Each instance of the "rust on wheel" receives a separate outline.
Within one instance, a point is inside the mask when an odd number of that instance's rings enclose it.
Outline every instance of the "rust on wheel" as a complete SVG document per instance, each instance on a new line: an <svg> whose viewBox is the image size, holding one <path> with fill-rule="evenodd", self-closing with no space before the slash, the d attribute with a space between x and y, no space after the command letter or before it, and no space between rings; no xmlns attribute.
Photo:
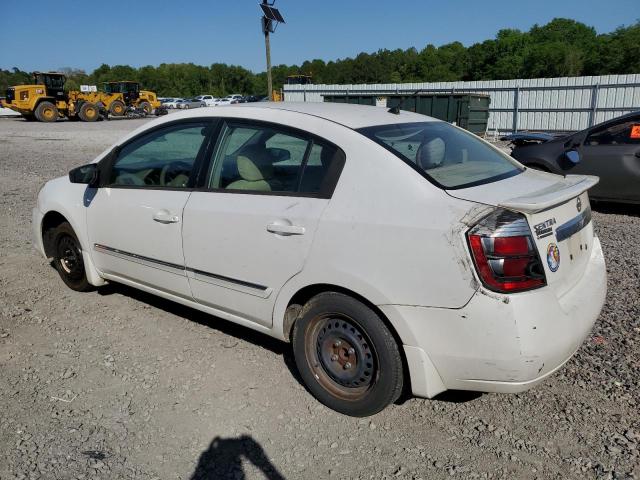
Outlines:
<svg viewBox="0 0 640 480"><path fill-rule="evenodd" d="M362 398L375 383L378 372L378 362L376 353L373 345L362 328L352 319L346 316L338 314L327 314L315 318L307 331L305 339L305 354L308 363L314 373L316 379L324 389L340 399L353 401Z"/></svg>
<svg viewBox="0 0 640 480"><path fill-rule="evenodd" d="M45 107L42 111L42 115L45 119L47 121L51 121L55 119L56 117L56 113L57 113L53 107Z"/></svg>

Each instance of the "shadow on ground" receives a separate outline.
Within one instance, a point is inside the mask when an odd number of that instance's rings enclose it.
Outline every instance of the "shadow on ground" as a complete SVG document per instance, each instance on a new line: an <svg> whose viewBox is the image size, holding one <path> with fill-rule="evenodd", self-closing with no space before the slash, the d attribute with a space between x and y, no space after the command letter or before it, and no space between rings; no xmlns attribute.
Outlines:
<svg viewBox="0 0 640 480"><path fill-rule="evenodd" d="M305 386L298 372L290 345L286 343L254 330L177 303L149 293L119 283L110 283L97 289L99 295L107 296L115 294L126 296L174 315L184 318L220 332L236 339L245 341L257 346L268 350L278 355L282 356L284 363L299 384Z"/></svg>
<svg viewBox="0 0 640 480"><path fill-rule="evenodd" d="M591 201L591 205L593 210L600 213L609 214L627 215L628 216L640 217L640 205L630 204L616 203L600 201Z"/></svg>
<svg viewBox="0 0 640 480"><path fill-rule="evenodd" d="M247 478L242 465L243 460L248 461L261 471L268 480L284 480L283 476L275 466L271 463L261 445L250 436L244 435L236 438L224 438L218 437L214 438L208 449L201 454L197 466L189 480L205 480L224 479L243 480Z"/></svg>

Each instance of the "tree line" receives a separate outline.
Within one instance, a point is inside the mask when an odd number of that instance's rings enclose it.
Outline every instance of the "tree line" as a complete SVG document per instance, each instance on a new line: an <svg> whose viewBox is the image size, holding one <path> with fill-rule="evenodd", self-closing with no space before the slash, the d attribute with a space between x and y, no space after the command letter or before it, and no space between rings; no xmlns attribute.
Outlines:
<svg viewBox="0 0 640 480"><path fill-rule="evenodd" d="M320 59L306 61L300 65L277 65L272 68L274 88L281 88L288 75L312 75L313 83L340 84L422 82L527 78L640 73L640 21L609 33L597 34L594 28L570 19L557 18L542 26L536 25L526 32L515 29L501 29L494 38L466 47L457 41L437 47L430 44L420 50L415 48L390 50L382 49L374 53L361 53L354 57L326 62ZM233 93L267 95L266 72L254 73L240 66L215 63L207 67L190 63L164 64L157 66L144 66L139 68L123 65L111 66L104 64L89 74L81 70L68 68L62 69L67 76L66 89L78 89L81 84L99 85L106 81L131 80L140 82L143 88L155 91L161 96L176 97L188 97L205 93L221 96ZM0 69L0 91L4 92L7 86L31 83L31 75L14 67L11 71Z"/></svg>

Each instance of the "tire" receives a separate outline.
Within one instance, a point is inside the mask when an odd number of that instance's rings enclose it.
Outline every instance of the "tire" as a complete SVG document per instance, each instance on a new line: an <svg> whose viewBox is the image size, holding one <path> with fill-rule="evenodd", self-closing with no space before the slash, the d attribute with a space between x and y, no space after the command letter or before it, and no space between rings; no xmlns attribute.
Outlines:
<svg viewBox="0 0 640 480"><path fill-rule="evenodd" d="M191 107L189 105L185 105L184 108L184 109L188 109Z"/></svg>
<svg viewBox="0 0 640 480"><path fill-rule="evenodd" d="M142 101L138 106L138 107L144 110L146 116L152 114L153 109L150 103L146 101Z"/></svg>
<svg viewBox="0 0 640 480"><path fill-rule="evenodd" d="M87 122L93 122L99 119L99 108L94 104L90 102L84 102L81 106L78 115L82 121Z"/></svg>
<svg viewBox="0 0 640 480"><path fill-rule="evenodd" d="M403 384L403 364L399 346L391 332L377 313L361 302L349 296L334 292L326 292L313 297L301 310L301 315L294 324L292 347L297 367L308 390L324 405L346 415L361 417L377 413L396 400L401 395Z"/></svg>
<svg viewBox="0 0 640 480"><path fill-rule="evenodd" d="M53 103L46 101L41 101L38 105L35 111L35 116L38 121L43 122L54 122L58 119L59 113L57 107Z"/></svg>
<svg viewBox="0 0 640 480"><path fill-rule="evenodd" d="M54 231L52 235L53 247L53 262L55 267L63 281L70 289L77 291L88 291L93 288L87 279L80 244L74 231L68 222L62 222Z"/></svg>
<svg viewBox="0 0 640 480"><path fill-rule="evenodd" d="M123 102L119 100L115 100L110 104L109 111L110 114L116 117L119 117L124 115L126 111L126 107L124 103Z"/></svg>

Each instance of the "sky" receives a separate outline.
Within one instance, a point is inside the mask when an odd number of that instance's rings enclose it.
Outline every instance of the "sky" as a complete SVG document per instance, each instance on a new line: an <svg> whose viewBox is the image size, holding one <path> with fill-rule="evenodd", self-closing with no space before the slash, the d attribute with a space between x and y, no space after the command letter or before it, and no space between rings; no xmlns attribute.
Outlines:
<svg viewBox="0 0 640 480"><path fill-rule="evenodd" d="M207 66L218 62L243 66L255 72L265 71L265 48L260 26L261 11L256 0L130 0L126 1L56 0L29 0L27 9L24 0L0 0L2 19L0 23L0 69L17 67L23 70L52 70L64 67L79 68L89 72L104 63L138 66L188 62ZM640 18L640 0L483 0L390 0L385 2L354 0L275 0L286 21L271 37L272 64L297 64L316 58L328 61L377 50L415 47L419 50L430 43L437 46L458 40L467 46L493 37L502 28L528 29L534 24L544 24L556 17L571 18L595 27L598 33L609 32L620 26L632 24Z"/></svg>

